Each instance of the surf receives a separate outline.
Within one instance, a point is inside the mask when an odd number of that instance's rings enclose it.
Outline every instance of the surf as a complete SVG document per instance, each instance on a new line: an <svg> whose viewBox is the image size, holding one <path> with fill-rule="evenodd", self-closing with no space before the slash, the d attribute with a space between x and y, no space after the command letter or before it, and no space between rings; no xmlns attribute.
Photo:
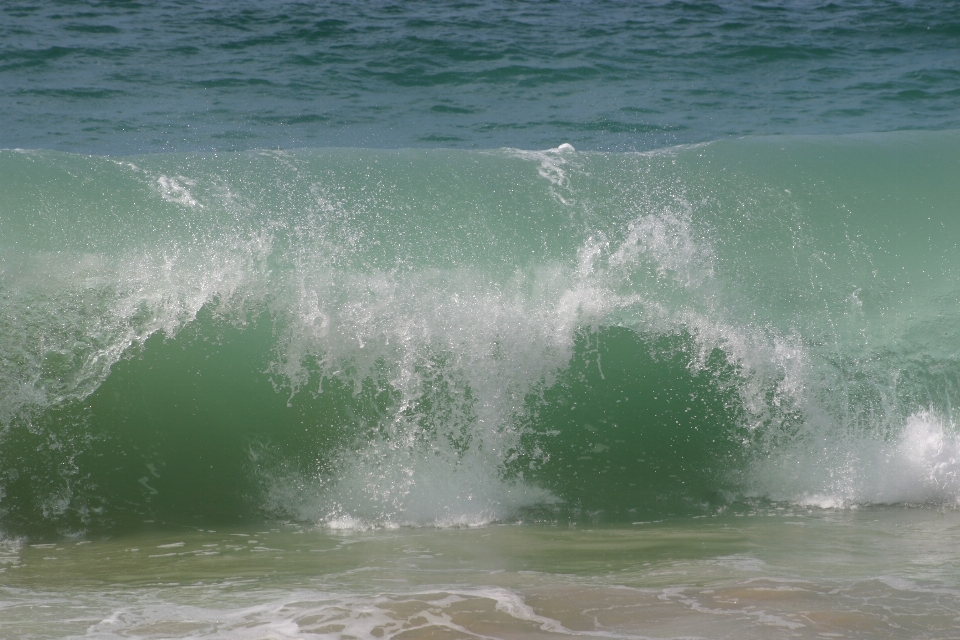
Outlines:
<svg viewBox="0 0 960 640"><path fill-rule="evenodd" d="M0 528L10 535L50 536L165 526L287 520L337 527L464 526L521 519L629 521L677 513L714 513L746 499L821 506L957 502L957 440L952 408L958 380L956 286L957 131L809 137L787 136L748 138L635 153L582 152L565 143L548 150L313 149L108 157L45 151L0 150L0 422Z"/></svg>

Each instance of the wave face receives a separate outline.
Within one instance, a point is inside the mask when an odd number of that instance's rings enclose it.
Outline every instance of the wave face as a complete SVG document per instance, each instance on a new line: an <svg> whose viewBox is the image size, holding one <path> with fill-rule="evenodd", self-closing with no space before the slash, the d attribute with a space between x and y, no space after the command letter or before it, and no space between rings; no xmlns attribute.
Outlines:
<svg viewBox="0 0 960 640"><path fill-rule="evenodd" d="M270 517L345 527L472 524L520 518L634 519L713 509L747 497L822 506L960 501L960 440L951 409L960 385L960 217L960 132L904 133L850 137L744 139L642 153L582 153L565 144L548 151L371 150L339 149L111 158L40 151L0 150L0 528L10 535L50 535L180 524L231 523Z"/></svg>

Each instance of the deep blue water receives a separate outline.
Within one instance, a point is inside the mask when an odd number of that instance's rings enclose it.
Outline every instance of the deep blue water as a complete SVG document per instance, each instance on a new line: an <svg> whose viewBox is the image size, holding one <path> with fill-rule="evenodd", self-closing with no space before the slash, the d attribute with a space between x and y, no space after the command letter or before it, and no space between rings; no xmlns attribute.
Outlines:
<svg viewBox="0 0 960 640"><path fill-rule="evenodd" d="M549 148L566 141L583 150L635 150L735 136L777 134L836 134L914 129L944 129L960 127L960 4L953 2L862 1L816 2L503 2L256 2L44 2L11 0L0 5L0 148L39 148L88 153L122 154L167 151L344 146L372 147Z"/></svg>

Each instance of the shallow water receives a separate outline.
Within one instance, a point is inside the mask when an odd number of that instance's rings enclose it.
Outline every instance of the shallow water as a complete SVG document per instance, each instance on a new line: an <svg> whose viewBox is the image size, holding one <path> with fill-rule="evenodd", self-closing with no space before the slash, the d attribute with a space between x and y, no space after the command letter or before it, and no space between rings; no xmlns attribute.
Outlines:
<svg viewBox="0 0 960 640"><path fill-rule="evenodd" d="M960 615L959 567L960 517L955 511L874 507L846 512L766 507L744 512L612 526L520 524L461 529L408 528L362 532L315 530L289 525L261 529L148 533L103 540L66 539L50 544L7 544L4 550L0 614L7 637L264 638L464 638L468 637L541 638L574 635L614 638L832 638L954 638Z"/></svg>

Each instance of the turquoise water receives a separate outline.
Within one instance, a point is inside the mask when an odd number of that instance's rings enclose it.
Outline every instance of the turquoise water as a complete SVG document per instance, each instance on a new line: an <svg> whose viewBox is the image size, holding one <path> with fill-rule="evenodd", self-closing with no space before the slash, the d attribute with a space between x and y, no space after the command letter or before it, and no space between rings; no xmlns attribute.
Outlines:
<svg viewBox="0 0 960 640"><path fill-rule="evenodd" d="M956 7L889 3L671 4L643 4L121 4L5 5L0 11L0 562L0 631L17 637L532 637L579 634L601 637L949 637L958 617L955 508L960 501L960 440L953 411L960 391L960 141Z"/></svg>
<svg viewBox="0 0 960 640"><path fill-rule="evenodd" d="M519 517L633 519L636 514L707 513L732 501L756 498L829 506L900 502L954 504L960 494L952 410L958 382L957 338L958 134L913 132L833 138L781 137L727 141L641 153L493 150L315 150L101 157L42 151L1 151L4 221L3 522L14 533L45 535L143 528L142 521L199 524L255 520L267 514L314 522L358 521L367 526L482 523Z"/></svg>

